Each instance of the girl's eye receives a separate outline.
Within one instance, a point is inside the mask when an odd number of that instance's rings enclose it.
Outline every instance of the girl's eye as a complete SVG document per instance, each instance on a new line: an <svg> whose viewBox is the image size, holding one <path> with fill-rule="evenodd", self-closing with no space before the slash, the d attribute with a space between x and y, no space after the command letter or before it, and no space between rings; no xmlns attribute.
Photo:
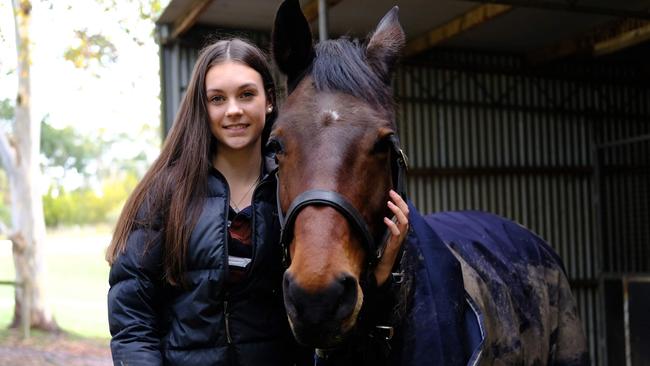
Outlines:
<svg viewBox="0 0 650 366"><path fill-rule="evenodd" d="M218 95L210 98L210 102L215 103L219 103L225 101L225 97L220 95Z"/></svg>
<svg viewBox="0 0 650 366"><path fill-rule="evenodd" d="M251 98L255 96L255 93L251 91L246 91L242 93L241 96L242 99L247 99Z"/></svg>

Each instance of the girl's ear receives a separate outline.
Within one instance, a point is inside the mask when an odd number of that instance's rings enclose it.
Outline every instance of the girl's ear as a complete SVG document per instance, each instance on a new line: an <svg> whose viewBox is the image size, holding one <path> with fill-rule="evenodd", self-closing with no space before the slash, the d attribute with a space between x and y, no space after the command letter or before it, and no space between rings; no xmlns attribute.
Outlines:
<svg viewBox="0 0 650 366"><path fill-rule="evenodd" d="M276 14L272 36L272 53L276 64L280 70L287 76L288 90L289 94L294 89L300 78L311 64L314 57L314 52L312 40L312 35L307 21L303 14L298 0L285 0L280 6Z"/></svg>

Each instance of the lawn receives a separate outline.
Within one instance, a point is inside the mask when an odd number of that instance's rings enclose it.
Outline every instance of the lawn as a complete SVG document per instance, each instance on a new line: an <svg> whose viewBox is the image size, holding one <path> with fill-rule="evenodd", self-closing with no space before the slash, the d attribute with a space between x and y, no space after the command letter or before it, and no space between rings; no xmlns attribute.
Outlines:
<svg viewBox="0 0 650 366"><path fill-rule="evenodd" d="M107 320L106 295L108 288L107 280L109 268L104 259L104 251L110 239L110 232L105 228L86 228L84 229L71 229L49 232L46 243L47 285L47 295L51 305L51 309L58 324L66 331L80 337L108 339L109 335ZM0 328L5 328L10 323L14 304L13 286L0 286ZM0 280L14 280L14 268L11 253L11 244L6 241L0 241Z"/></svg>

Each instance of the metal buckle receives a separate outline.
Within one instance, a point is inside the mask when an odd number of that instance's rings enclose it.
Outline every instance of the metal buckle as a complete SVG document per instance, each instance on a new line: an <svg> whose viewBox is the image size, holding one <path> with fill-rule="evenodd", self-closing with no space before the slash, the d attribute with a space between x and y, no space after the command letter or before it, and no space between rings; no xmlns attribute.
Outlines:
<svg viewBox="0 0 650 366"><path fill-rule="evenodd" d="M394 284L402 284L404 280L404 273L402 272L393 272L392 275Z"/></svg>
<svg viewBox="0 0 650 366"><path fill-rule="evenodd" d="M408 170L408 158L401 148L398 148L399 156L400 159L402 160L405 170Z"/></svg>
<svg viewBox="0 0 650 366"><path fill-rule="evenodd" d="M327 360L329 357L332 349L324 349L316 348L315 351L317 357L322 360Z"/></svg>
<svg viewBox="0 0 650 366"><path fill-rule="evenodd" d="M281 241L280 243L282 252L282 263L285 269L289 267L291 263L290 255L289 250L289 246ZM282 228L281 231L283 230Z"/></svg>
<svg viewBox="0 0 650 366"><path fill-rule="evenodd" d="M393 338L394 334L394 328L391 326L376 326L375 329L374 335L384 340L389 341Z"/></svg>

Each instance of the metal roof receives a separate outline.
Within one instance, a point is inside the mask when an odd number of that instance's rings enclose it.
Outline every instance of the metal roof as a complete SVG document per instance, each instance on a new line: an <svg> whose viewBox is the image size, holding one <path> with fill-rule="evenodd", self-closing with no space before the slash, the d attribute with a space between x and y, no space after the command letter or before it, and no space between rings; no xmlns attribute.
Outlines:
<svg viewBox="0 0 650 366"><path fill-rule="evenodd" d="M451 37L446 38L439 44L463 48L488 49L497 51L528 52L550 46L557 42L576 38L586 34L601 26L629 17L633 17L646 20L650 19L650 0L627 0L622 2L610 0L503 0L496 2L512 6L510 10ZM409 40L419 37L488 2L485 1L436 0L341 0L329 8L329 29L331 37L346 35L362 37L374 28L381 17L394 5L400 6L400 20ZM193 24L218 27L270 31L276 10L282 0L171 0L158 21L158 25L173 24L184 18L199 3L207 4L193 20ZM314 0L299 0L303 7ZM312 30L317 33L317 19L312 23Z"/></svg>

